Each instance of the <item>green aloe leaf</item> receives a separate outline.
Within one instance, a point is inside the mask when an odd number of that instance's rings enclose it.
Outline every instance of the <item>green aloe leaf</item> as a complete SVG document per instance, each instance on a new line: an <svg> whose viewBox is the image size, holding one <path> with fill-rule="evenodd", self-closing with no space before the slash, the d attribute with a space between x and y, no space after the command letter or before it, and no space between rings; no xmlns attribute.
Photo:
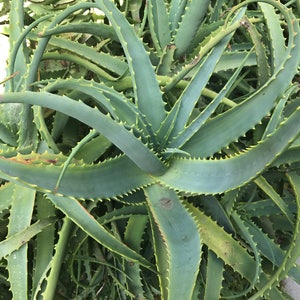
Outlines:
<svg viewBox="0 0 300 300"><path fill-rule="evenodd" d="M142 245L143 237L146 226L149 220L147 215L132 215L129 219L127 224L126 229L124 236L124 243L130 247L134 250L138 252L142 251ZM130 291L132 291L137 299L144 297L144 293L143 284L141 276L141 267L137 264L133 264L129 262L125 262L125 267L126 273L128 277L127 285L129 286Z"/></svg>
<svg viewBox="0 0 300 300"><path fill-rule="evenodd" d="M188 126L188 118L192 112L192 107L190 107L191 110L189 114L184 117L184 110L186 114L186 108L183 106L191 106L186 103L186 98L190 99L198 100L195 92L198 90L193 89L190 85L186 88L180 98L182 101L182 105L178 114L175 125L180 126L176 132L176 126L173 134L177 134L168 146L172 148L179 148L191 138L211 116L215 111L235 82L241 71L247 58L251 52L249 52L247 56L241 61L239 66L237 69L227 82L220 92L216 96L196 118ZM201 74L209 74L206 69L201 67L198 72L197 77L199 77L201 81L197 83L197 80L194 84L201 87L201 82L206 77ZM214 50L209 56L208 63L211 64L212 62L211 58L215 56L214 53L221 45L221 50L226 45L229 40L229 36L228 39L225 39L225 43L217 46ZM218 51L217 58L218 59L222 52ZM180 120L183 120L187 123L184 123ZM212 67L211 72L214 71ZM192 102L189 99L188 102Z"/></svg>
<svg viewBox="0 0 300 300"><path fill-rule="evenodd" d="M219 299L220 299L222 286L224 268L224 264L222 260L216 256L216 254L210 250L208 251L207 266L207 273L205 285L205 289L204 300Z"/></svg>
<svg viewBox="0 0 300 300"><path fill-rule="evenodd" d="M161 0L151 0L147 2L148 14L148 18L151 35L157 51L160 53L162 53L165 47L170 44L171 40L171 33L170 33L168 17L165 1Z"/></svg>
<svg viewBox="0 0 300 300"><path fill-rule="evenodd" d="M284 54L285 50L285 39L283 33L283 31L280 25L279 18L280 17L276 12L274 6L267 3L258 3L259 6L264 16L268 30L269 37L271 42L272 64L272 72L273 72L279 67L280 67L281 58Z"/></svg>
<svg viewBox="0 0 300 300"><path fill-rule="evenodd" d="M255 262L251 255L237 241L214 221L213 220L191 204L186 202L185 201L185 205L189 211L194 217L198 225L202 240L203 244L206 244L211 251L212 251L220 258L224 261L224 263L230 266L239 273L245 278L251 282L256 276L256 270L251 266L255 265Z"/></svg>
<svg viewBox="0 0 300 300"><path fill-rule="evenodd" d="M279 267L264 286L261 287L259 291L250 298L248 299L254 300L262 296L270 289L277 284L288 275L288 273L293 266L294 266L296 261L299 257L300 253L300 218L298 217L300 213L300 176L296 172L292 172L287 175L293 187L295 192L297 209L297 218L295 224L295 226L291 243L280 266Z"/></svg>
<svg viewBox="0 0 300 300"><path fill-rule="evenodd" d="M34 256L35 260L35 264L33 268L32 277L32 298L36 297L36 296L41 290L43 285L42 285L47 276L48 272L51 267L51 262L53 259L53 249L57 240L57 223L52 222L51 226L47 226L40 234L38 234L35 240L35 254ZM50 219L55 219L56 211L54 207L51 202L47 200L44 194L38 193L36 197L36 205L37 217L39 220Z"/></svg>
<svg viewBox="0 0 300 300"><path fill-rule="evenodd" d="M256 180L255 178L255 183L270 197L282 212L287 218L290 223L292 224L294 223L293 220L294 218L288 206L280 196L268 182L263 176L259 176Z"/></svg>
<svg viewBox="0 0 300 300"><path fill-rule="evenodd" d="M44 92L39 93L38 99L35 92L21 92L19 93L7 93L0 96L0 103L19 103L34 104L53 109L75 118L80 121L93 128L104 135L109 140L122 150L126 155L142 169L148 173L158 174L164 172L166 168L164 164L160 160L147 146L143 144L141 140L135 137L132 132L128 131L122 124L115 121L108 116L103 114L98 110L90 107L81 102L75 101L67 97L52 94Z"/></svg>
<svg viewBox="0 0 300 300"><path fill-rule="evenodd" d="M59 90L67 89L73 91L79 91L91 97L116 120L121 121L129 125L136 125L137 123L141 124L145 126L144 121L140 112L135 105L127 98L122 94L116 91L112 88L104 84L86 80L82 79L75 79L69 78L67 79L59 79L51 83L43 89L47 92L55 92Z"/></svg>
<svg viewBox="0 0 300 300"><path fill-rule="evenodd" d="M28 247L26 240L32 237L32 235L38 233L42 228L39 226L28 229L30 225L33 211L36 191L17 185L15 185L15 189L11 196L12 201L11 205L7 237L2 249L6 250L5 255L8 251L7 247L17 247L18 249L6 257L7 263L7 267L12 294L14 299L19 300L24 299L24 295L27 295L28 291L28 280L27 263ZM23 232L22 236L20 236L20 232ZM23 235L24 240L21 240Z"/></svg>
<svg viewBox="0 0 300 300"><path fill-rule="evenodd" d="M115 57L104 52L100 52L84 44L77 43L63 38L59 38L53 36L49 42L50 45L62 49L66 50L82 57L88 61L93 62L91 63L96 64L100 67L110 71L120 76L124 75L127 70L128 70L128 66L126 62L117 57Z"/></svg>
<svg viewBox="0 0 300 300"><path fill-rule="evenodd" d="M222 114L216 117L211 119L205 124L201 128L183 147L183 150L195 157L208 157L221 150L222 147L226 147L230 142L234 141L255 125L259 123L264 116L268 114L273 107L277 100L281 98L292 80L297 71L300 59L300 42L299 25L294 15L284 6L277 2L274 5L276 4L286 19L288 25L289 35L288 44L286 48L285 53L281 58L281 63L266 83L244 101ZM209 138L214 135L214 139Z"/></svg>
<svg viewBox="0 0 300 300"><path fill-rule="evenodd" d="M300 108L298 108L286 121L282 123L280 127L257 145L241 153L229 158L205 160L206 159L173 159L167 172L163 175L158 177L160 181L173 188L179 190L187 191L192 193L215 194L234 189L248 182L257 176L281 154L292 142L300 133L299 119L300 117Z"/></svg>
<svg viewBox="0 0 300 300"><path fill-rule="evenodd" d="M138 38L133 28L129 24L122 14L111 1L105 0L96 0L95 2L98 6L106 15L110 21L116 32L125 52L132 77L135 96L139 110L145 115L146 119L152 127L154 133L159 127L166 114L159 85L156 79L153 67L142 43ZM145 85L145 78L147 79Z"/></svg>
<svg viewBox="0 0 300 300"><path fill-rule="evenodd" d="M185 208L175 192L159 185L153 185L144 189L148 204L153 220L154 231L158 233L154 235L154 245L161 245L155 249L157 259L160 283L162 283L161 290L163 299L190 299L193 293L201 257L201 238L196 225L192 217ZM160 262L160 249L163 243L166 252L163 256L168 258L166 262Z"/></svg>
<svg viewBox="0 0 300 300"><path fill-rule="evenodd" d="M204 58L202 63L195 67L195 72L192 78L189 82L187 86L179 97L164 121L158 133L159 139L170 140L178 135L179 132L183 131L189 119L193 109L198 100L201 93L204 88L207 84L209 79L214 71L215 67L221 56L233 33L231 35L225 36L223 40L213 49L211 53Z"/></svg>
<svg viewBox="0 0 300 300"><path fill-rule="evenodd" d="M208 0L191 0L186 2L184 9L184 13L183 13L179 22L178 27L174 36L174 41L176 48L175 57L179 58L181 56L186 53L187 50L193 50L189 48L192 43L198 29L206 14L210 1Z"/></svg>
<svg viewBox="0 0 300 300"><path fill-rule="evenodd" d="M1 178L26 185L32 188L46 192L56 192L63 195L89 199L100 198L111 198L123 195L154 182L156 180L145 174L126 157L122 156L94 165L87 165L83 163L71 163L63 175L58 189L56 190L58 180L60 176L66 157L59 155L50 155L45 153L43 154L31 154L23 156L19 155L13 158L8 158L0 157Z"/></svg>
<svg viewBox="0 0 300 300"><path fill-rule="evenodd" d="M1 185L0 192L1 199L0 204L0 212L2 212L10 207L12 200L12 196L11 196L14 192L15 186L13 183L9 182L8 183Z"/></svg>
<svg viewBox="0 0 300 300"><path fill-rule="evenodd" d="M285 251L277 244L264 232L252 221L246 220L248 228L250 232L257 244L259 250L261 254L273 264L278 267L281 265L285 255ZM299 266L295 265L289 271L289 276L295 280L299 285L300 281L300 271Z"/></svg>
<svg viewBox="0 0 300 300"><path fill-rule="evenodd" d="M119 40L112 26L102 23L93 23L81 22L77 23L73 22L74 23L64 24L60 24L53 28L47 28L45 29L41 32L39 34L40 37L44 37L51 36L59 34L72 32L73 33L87 33L95 36L99 36L103 38L104 39L109 39L114 41L118 41Z"/></svg>
<svg viewBox="0 0 300 300"><path fill-rule="evenodd" d="M76 199L71 199L51 194L47 194L47 197L52 201L54 205L64 213L70 219L85 232L95 240L109 249L113 252L121 255L134 263L138 263L148 268L153 270L153 266L146 259L123 243L113 235L99 223L95 219Z"/></svg>
<svg viewBox="0 0 300 300"><path fill-rule="evenodd" d="M55 218L47 218L49 219L44 219L37 222L29 226L23 230L15 234L0 242L0 256L1 258L6 257L23 246L25 244L30 241L31 237L32 238L54 222Z"/></svg>

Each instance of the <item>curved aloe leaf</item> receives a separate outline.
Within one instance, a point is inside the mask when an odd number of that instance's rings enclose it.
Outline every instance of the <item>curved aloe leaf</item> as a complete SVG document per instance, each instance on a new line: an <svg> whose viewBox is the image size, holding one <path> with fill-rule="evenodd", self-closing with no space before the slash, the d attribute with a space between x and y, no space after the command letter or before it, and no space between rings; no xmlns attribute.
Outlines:
<svg viewBox="0 0 300 300"><path fill-rule="evenodd" d="M280 25L279 16L280 15L276 14L274 6L266 3L261 3L257 2L263 14L267 24L268 30L269 38L271 42L272 64L272 72L278 68L279 66L280 68L281 58L285 52L285 41L284 36L282 33L282 29Z"/></svg>
<svg viewBox="0 0 300 300"><path fill-rule="evenodd" d="M157 178L162 182L175 189L195 193L212 194L221 193L225 191L231 190L244 184L257 176L278 156L285 150L300 133L299 119L300 117L300 106L286 121L282 123L280 127L257 145L244 152L233 157L219 160L191 159L173 159L167 173Z"/></svg>
<svg viewBox="0 0 300 300"><path fill-rule="evenodd" d="M153 266L144 258L139 254L124 244L110 233L100 224L93 217L77 200L73 199L66 198L59 196L48 194L47 196L53 203L56 207L66 214L66 216L72 220L76 224L85 232L92 237L98 242L106 247L112 251L121 255L134 262L139 263L148 268L153 270Z"/></svg>
<svg viewBox="0 0 300 300"><path fill-rule="evenodd" d="M152 127L154 132L159 128L161 123L165 116L165 111L161 93L158 82L157 82L154 71L149 58L142 43L138 38L133 28L129 24L122 13L117 9L113 2L106 0L96 0L95 2L98 6L106 15L110 21L116 32L122 45L126 55L130 71L132 75L134 91L139 110L145 115L146 119Z"/></svg>
<svg viewBox="0 0 300 300"><path fill-rule="evenodd" d="M201 236L203 244L206 244L211 251L212 251L228 265L232 267L235 271L239 273L245 278L251 282L256 276L256 271L253 267L255 264L255 262L251 255L237 241L214 221L209 217L192 205L192 204L185 202L184 204L187 208L190 213L194 216L195 220L199 226L199 229Z"/></svg>
<svg viewBox="0 0 300 300"><path fill-rule="evenodd" d="M49 226L53 224L55 218L50 218L46 219L40 220L35 223L31 225L27 228L15 234L0 242L0 257L2 258L6 257L23 246L26 243L30 241L33 237L39 233L44 229Z"/></svg>
<svg viewBox="0 0 300 300"><path fill-rule="evenodd" d="M36 77L38 73L38 68L44 52L46 48L51 37L50 36L46 36L41 38L36 49L32 58L30 66L28 69L28 73L26 77L26 84L25 88L28 89L32 83L36 80ZM48 29L52 29L56 27L56 26L71 14L79 10L86 10L96 6L95 5L94 3L90 3L82 2L84 3L79 3L72 6L67 7L64 11L56 16L47 28Z"/></svg>
<svg viewBox="0 0 300 300"><path fill-rule="evenodd" d="M193 219L182 204L181 201L175 192L159 185L153 185L144 189L147 197L147 201L153 220L152 225L159 234L154 235L154 246L158 243L163 244L166 252L164 257L167 257L167 262L160 262L160 252L156 248L156 253L159 275L161 285L162 299L191 299L193 292L198 272L201 256L201 239L196 225Z"/></svg>
<svg viewBox="0 0 300 300"><path fill-rule="evenodd" d="M183 147L183 150L196 157L207 157L212 155L242 135L248 130L261 121L261 120L273 107L277 99L281 97L289 85L297 71L300 59L300 42L299 25L294 15L284 6L276 2L282 13L285 17L288 25L289 35L288 45L284 55L281 59L281 63L269 80L258 90L243 102L220 115L210 120L205 124L201 128ZM209 138L214 135L214 139Z"/></svg>
<svg viewBox="0 0 300 300"><path fill-rule="evenodd" d="M206 280L205 289L204 300L219 299L220 299L221 294L222 282L224 278L223 276L224 268L224 264L222 260L215 255L215 253L210 250L208 252L207 263L207 267Z"/></svg>
<svg viewBox="0 0 300 300"><path fill-rule="evenodd" d="M242 247L238 241L237 241L214 221L199 210L190 203L185 202L185 205L192 214L198 224L203 243L220 258L224 261L224 263L230 266L244 278L251 282L257 277L256 269L252 267L256 264L252 256ZM256 283L256 287L259 289L267 283L268 279L263 272L260 275L260 280ZM271 299L283 299L279 297L280 293L276 289L272 289L270 292Z"/></svg>
<svg viewBox="0 0 300 300"><path fill-rule="evenodd" d="M59 249L54 245L57 241L57 236L59 236L59 242L63 238L61 232L57 235L57 224L53 222L53 223L38 234L35 240L35 265L33 269L32 276L32 299L34 299L41 290L43 285L42 284L43 282L49 274L49 269L53 267L51 263L53 260L53 250L55 247L55 253L57 256ZM40 220L55 218L56 216L56 211L54 207L51 202L47 200L44 194L38 193L36 197L36 206L37 218ZM64 251L60 251L60 255L64 256ZM53 284L47 281L47 286ZM65 238L68 239L69 235ZM58 281L58 275L57 278Z"/></svg>
<svg viewBox="0 0 300 300"><path fill-rule="evenodd" d="M260 253L272 263L276 266L278 267L281 265L285 255L285 251L281 249L279 245L275 243L272 239L270 239L268 235L259 228L258 228L256 224L249 220L246 220L247 224L248 227L250 232L257 244L259 249ZM289 271L289 276L293 278L296 282L300 283L300 277L299 266L295 265Z"/></svg>
<svg viewBox="0 0 300 300"><path fill-rule="evenodd" d="M78 23L71 23L62 25L60 24L53 28L48 28L39 33L39 36L42 37L51 36L59 34L71 32L74 33L86 33L97 36L100 36L105 39L110 39L114 41L118 41L118 38L112 26L102 23L93 23L82 22Z"/></svg>
<svg viewBox="0 0 300 300"><path fill-rule="evenodd" d="M71 220L65 217L61 226L62 226L58 234L59 238L55 246L55 254L50 256L50 260L47 265L40 277L38 283L42 286L43 280L47 281L47 284L41 295L39 295L40 289L39 285L33 290L33 294L32 299L36 299L36 295L38 295L44 299L53 299L55 295L58 279L59 281L59 275L63 261L65 257L65 250L68 244L69 239L73 228L73 224ZM46 243L49 248L53 245L51 241ZM48 202L52 205L51 201ZM48 237L52 239L52 236ZM45 263L45 259L43 262Z"/></svg>
<svg viewBox="0 0 300 300"><path fill-rule="evenodd" d="M295 222L293 222L294 218L293 215L289 208L287 204L280 196L275 190L272 186L263 176L259 176L254 182L259 186L262 191L272 199L277 206L282 212L286 217L288 221L292 224Z"/></svg>
<svg viewBox="0 0 300 300"><path fill-rule="evenodd" d="M50 155L46 153L45 154L19 155L15 157L11 158L0 157L0 169L1 178L16 182L20 182L27 186L40 190L50 192L56 192L59 194L81 198L110 198L125 194L146 185L153 183L154 179L146 175L138 168L126 157L122 156L94 165L86 165L82 163L69 165L62 178L58 189L56 190L56 185L62 170L62 164L65 160L65 157L58 155Z"/></svg>
<svg viewBox="0 0 300 300"><path fill-rule="evenodd" d="M188 49L191 50L190 46L203 19L207 11L210 0L191 0L186 2L184 9L184 13L179 23L178 28L174 37L174 42L176 47L175 56L178 58L184 54Z"/></svg>
<svg viewBox="0 0 300 300"><path fill-rule="evenodd" d="M166 7L165 1L161 0L151 0L147 2L149 24L151 35L157 51L161 53L166 46L170 44L171 40L171 35L168 22L169 22Z"/></svg>
<svg viewBox="0 0 300 300"><path fill-rule="evenodd" d="M18 103L34 104L50 108L58 111L75 118L80 121L95 129L106 137L128 156L135 163L143 170L151 174L158 174L163 172L167 169L160 160L147 146L143 144L141 140L137 138L121 124L116 122L108 116L104 115L98 110L90 107L81 102L74 101L69 98L44 92L39 93L39 97L36 97L36 93L27 91L26 92L12 93L7 93L0 96L0 103L9 103L13 102Z"/></svg>
<svg viewBox="0 0 300 300"><path fill-rule="evenodd" d="M163 122L158 134L160 141L164 136L164 139L171 139L177 136L185 127L188 121L193 109L199 98L203 89L206 85L213 72L216 65L223 53L225 48L233 34L233 32L225 37L212 51L208 56L204 58L203 62L195 68L195 73L190 81Z"/></svg>
<svg viewBox="0 0 300 300"><path fill-rule="evenodd" d="M22 230L25 234L25 230L30 226L34 205L36 191L17 185L15 185L14 193L11 195L12 199L8 228L8 233L7 237L9 238L17 234ZM19 249L12 253L7 257L7 268L9 275L9 279L11 287L12 294L14 299L18 300L24 299L24 295L26 295L28 291L27 256L28 247L26 241Z"/></svg>
<svg viewBox="0 0 300 300"><path fill-rule="evenodd" d="M13 0L10 4L14 9L10 10L9 21L10 19L9 26L10 37L9 39L10 45L10 49L14 49L14 45L18 39L21 34L24 27L24 8L22 0ZM26 43L16 48L16 52L11 51L9 59L11 64L16 64L18 74L12 78L12 80L8 82L6 86L6 90L14 90L14 86L18 85L22 85L24 81L24 75L26 72L26 66L28 58L26 54ZM11 75L15 72L10 72L12 73L8 75Z"/></svg>
<svg viewBox="0 0 300 300"><path fill-rule="evenodd" d="M116 120L121 121L129 125L135 125L138 123L143 124L143 120L141 114L134 104L129 101L124 95L116 91L112 88L100 83L92 82L87 80L81 79L76 79L68 78L67 80L59 79L45 87L44 90L48 92L54 92L57 90L64 89L77 90L94 98L97 102L109 112Z"/></svg>
<svg viewBox="0 0 300 300"><path fill-rule="evenodd" d="M196 118L188 125L186 125L188 122L188 118L185 119L183 115L179 113L176 122L179 126L181 122L181 130L173 133L180 133L167 145L172 148L179 148L195 134L201 127L211 116L217 108L224 98L232 86L235 82L242 69L247 58L249 54L245 57L243 61L240 62L240 65L224 86L216 96ZM201 68L199 74L196 76L204 77L202 73L206 74L205 68ZM189 85L183 93L185 96L186 90L190 89ZM181 110L184 110L184 102L183 100ZM186 124L185 124L180 121L181 119L186 120ZM179 97L184 100L187 97ZM190 96L193 99L192 93ZM201 86L200 82L197 84ZM212 53L209 58L214 54ZM191 91L186 94L190 94ZM192 112L192 106L191 108L191 114ZM217 49L215 48L213 52Z"/></svg>
<svg viewBox="0 0 300 300"><path fill-rule="evenodd" d="M49 43L52 46L60 48L58 49L63 49L80 56L93 63L120 76L125 74L128 69L127 63L118 58L103 52L98 52L97 50L82 44L64 39L65 38L52 37ZM114 80L114 77L110 76L109 80ZM108 78L108 73L107 76Z"/></svg>
<svg viewBox="0 0 300 300"><path fill-rule="evenodd" d="M262 39L261 35L255 26L246 16L242 25L246 27L251 39L254 46L257 60L257 68L258 86L262 86L263 84L267 82L270 76L270 68L268 60L266 48L263 42L262 43Z"/></svg>
<svg viewBox="0 0 300 300"><path fill-rule="evenodd" d="M141 244L143 240L144 231L148 222L148 215L132 215L129 219L124 236L124 240L125 244L132 248L134 250L138 252L142 249ZM141 270L139 265L126 262L125 265L125 271L129 279L127 283L130 291L132 291L137 299L145 297L144 296L143 284L141 278Z"/></svg>
<svg viewBox="0 0 300 300"><path fill-rule="evenodd" d="M260 288L260 290L251 297L249 299L253 300L257 299L261 297L270 289L277 284L288 275L288 273L294 265L300 254L300 220L299 216L300 212L300 176L296 172L292 172L287 175L294 189L296 197L297 211L297 216L292 240L290 245L280 266L265 285Z"/></svg>

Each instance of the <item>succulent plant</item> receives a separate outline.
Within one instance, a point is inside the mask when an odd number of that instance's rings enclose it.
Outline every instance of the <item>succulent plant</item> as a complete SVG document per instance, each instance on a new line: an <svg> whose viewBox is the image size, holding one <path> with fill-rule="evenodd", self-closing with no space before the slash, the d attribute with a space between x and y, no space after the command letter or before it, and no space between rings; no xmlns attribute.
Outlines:
<svg viewBox="0 0 300 300"><path fill-rule="evenodd" d="M100 0L82 2L54 1L34 2L25 8L23 2L12 0L10 15L10 31L11 49L6 92L1 95L0 167L1 229L5 238L0 244L3 282L7 284L6 293L16 299L54 299L60 296L70 299L218 299L232 297L243 299L286 299L279 287L280 281L288 275L300 283L300 270L294 263L300 254L299 227L299 203L300 191L299 156L300 112L297 77L300 55L300 36L296 7L292 9L274 0L234 2L193 0L189 1L120 1Z"/></svg>

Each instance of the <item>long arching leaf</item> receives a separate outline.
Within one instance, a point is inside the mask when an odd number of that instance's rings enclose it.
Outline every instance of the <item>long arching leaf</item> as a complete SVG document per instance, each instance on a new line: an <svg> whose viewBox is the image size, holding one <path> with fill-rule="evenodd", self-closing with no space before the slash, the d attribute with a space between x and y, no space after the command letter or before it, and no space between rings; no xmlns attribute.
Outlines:
<svg viewBox="0 0 300 300"><path fill-rule="evenodd" d="M98 110L90 107L81 102L75 101L67 97L52 94L44 92L40 92L38 98L35 92L27 92L12 93L8 93L0 95L0 103L19 103L34 104L50 108L58 111L75 118L80 121L102 133L105 137L117 146L121 150L135 163L143 170L151 174L158 174L164 172L166 168L164 164L160 160L141 140L135 137L133 133L129 131L120 123L118 123L108 116L103 114Z"/></svg>
<svg viewBox="0 0 300 300"><path fill-rule="evenodd" d="M161 123L165 116L165 112L164 105L158 83L156 79L153 67L142 43L138 38L133 28L129 24L122 13L117 9L113 2L106 0L96 0L95 2L98 6L106 15L110 21L116 32L125 52L132 77L135 96L139 110L144 114L147 120L152 127L154 132L159 128Z"/></svg>
<svg viewBox="0 0 300 300"><path fill-rule="evenodd" d="M229 158L211 160L199 159L173 159L167 173L157 178L167 185L177 190L187 191L193 193L212 194L221 193L238 187L248 182L257 176L281 154L300 133L299 119L300 117L300 106L286 121L282 123L280 127L257 145L242 153Z"/></svg>

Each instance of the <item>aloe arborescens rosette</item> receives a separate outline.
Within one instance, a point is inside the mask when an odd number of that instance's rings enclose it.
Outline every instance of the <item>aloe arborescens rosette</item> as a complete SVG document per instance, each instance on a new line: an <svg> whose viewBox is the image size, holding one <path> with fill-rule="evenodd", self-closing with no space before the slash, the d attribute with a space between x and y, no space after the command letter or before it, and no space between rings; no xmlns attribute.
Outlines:
<svg viewBox="0 0 300 300"><path fill-rule="evenodd" d="M12 270L26 268L27 242L37 235L32 244L36 246L31 293L32 297L53 297L64 254L57 249L66 249L74 222L82 232L114 253L115 268L123 270L118 272L119 295L114 297L151 298L157 292L162 299L215 299L238 294L256 299L268 293L272 299L284 299L276 285L288 274L300 282L300 271L292 265L299 254L298 221L295 217L299 209L299 176L295 170L299 156L299 99L295 96L298 86L292 83L299 64L300 38L298 21L291 11L277 1L246 1L234 7L221 20L222 1L216 1L213 11L211 1L124 1L123 5L107 0L73 4L60 12L36 19L20 36L13 48L10 60L10 72L23 71L22 76L11 78L7 85L7 92L0 96L0 101L7 115L11 107L21 112L16 118L3 116L0 174L4 181L0 189L1 197L7 199L1 210L10 209L7 239L0 243L1 257L6 257L12 294L16 297L29 290L26 273L15 275ZM264 230L264 225L255 220L264 204L266 209L262 217L280 216L292 233L286 253ZM291 184L293 191L289 197L278 192L274 184L285 174L279 171L276 177L269 175L281 166L290 167L285 181ZM89 22L89 14L77 14L96 8L104 12L107 22ZM65 214L61 231L55 240L56 211L50 203ZM36 44L28 65L23 39L29 39ZM229 276L239 281L243 289L239 291L229 285ZM109 199L113 199L102 215L95 212ZM52 234L52 241L45 244L45 232ZM273 273L262 264L263 260L273 265ZM106 224L116 222L119 234ZM159 279L159 284L146 279L150 275ZM267 29L268 39L264 40L260 33ZM66 136L75 140L66 146ZM65 39L67 33L79 41ZM95 38L97 47L87 46ZM41 255L54 248L55 254ZM259 188L267 197L258 194ZM32 219L40 221L30 225ZM37 213L31 217L35 206ZM257 214L250 212L254 206ZM154 253L154 258L144 253Z"/></svg>

